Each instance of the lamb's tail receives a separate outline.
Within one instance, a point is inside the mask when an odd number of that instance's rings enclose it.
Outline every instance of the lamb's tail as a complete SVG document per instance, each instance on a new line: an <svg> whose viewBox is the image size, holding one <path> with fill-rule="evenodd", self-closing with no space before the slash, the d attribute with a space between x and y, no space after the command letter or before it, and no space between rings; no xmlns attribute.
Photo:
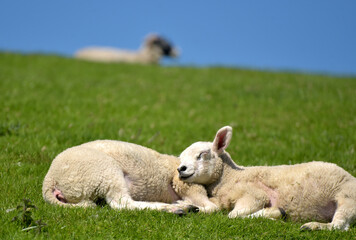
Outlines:
<svg viewBox="0 0 356 240"><path fill-rule="evenodd" d="M56 189L56 183L54 179L48 174L47 174L44 180L42 188L42 193L44 200L52 204L63 205L63 206L66 205L66 201L65 199L58 189Z"/></svg>

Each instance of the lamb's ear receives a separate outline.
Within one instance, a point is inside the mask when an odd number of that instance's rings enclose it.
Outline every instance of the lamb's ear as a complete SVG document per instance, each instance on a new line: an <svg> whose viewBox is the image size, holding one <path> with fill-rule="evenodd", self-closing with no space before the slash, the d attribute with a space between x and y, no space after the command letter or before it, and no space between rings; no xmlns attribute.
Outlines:
<svg viewBox="0 0 356 240"><path fill-rule="evenodd" d="M222 128L218 130L218 131L213 142L212 150L216 152L220 155L228 146L231 140L232 134L232 129L230 126L226 126Z"/></svg>

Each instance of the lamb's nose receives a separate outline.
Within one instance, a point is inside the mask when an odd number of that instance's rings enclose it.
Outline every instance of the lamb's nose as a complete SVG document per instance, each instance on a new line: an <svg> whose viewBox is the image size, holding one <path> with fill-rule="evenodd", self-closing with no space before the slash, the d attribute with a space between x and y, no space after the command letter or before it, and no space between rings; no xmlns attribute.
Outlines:
<svg viewBox="0 0 356 240"><path fill-rule="evenodd" d="M184 172L187 168L187 167L183 165L184 166L179 166L181 167L177 168L178 172Z"/></svg>

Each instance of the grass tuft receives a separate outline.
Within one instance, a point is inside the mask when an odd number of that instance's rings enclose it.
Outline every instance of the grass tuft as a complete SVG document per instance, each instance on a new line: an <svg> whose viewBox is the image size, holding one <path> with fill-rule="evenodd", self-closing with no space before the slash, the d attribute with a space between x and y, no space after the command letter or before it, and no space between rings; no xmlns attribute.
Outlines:
<svg viewBox="0 0 356 240"><path fill-rule="evenodd" d="M47 224L42 221L41 219L37 220L34 219L32 215L34 209L35 211L36 207L36 206L32 204L31 200L27 199L23 199L23 202L20 204L14 209L9 209L8 212L10 212L15 209L16 215L16 216L12 218L11 222L15 222L22 226L22 231L26 231L35 230L39 233L43 232Z"/></svg>
<svg viewBox="0 0 356 240"><path fill-rule="evenodd" d="M18 123L0 123L0 138L1 136L12 135L17 135L19 134L20 124Z"/></svg>

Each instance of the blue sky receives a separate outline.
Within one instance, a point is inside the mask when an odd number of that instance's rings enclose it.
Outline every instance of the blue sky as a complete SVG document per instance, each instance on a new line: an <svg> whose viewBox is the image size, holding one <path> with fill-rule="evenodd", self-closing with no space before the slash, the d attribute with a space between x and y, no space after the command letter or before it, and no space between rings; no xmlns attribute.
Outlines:
<svg viewBox="0 0 356 240"><path fill-rule="evenodd" d="M131 49L137 49L145 36L152 31L164 35L181 49L181 57L176 60L164 60L165 64L193 65L200 66L220 65L254 69L283 70L350 75L356 75L356 0L252 0L248 1L228 0L213 1L205 0L155 1L133 0L129 1L107 0L100 1L82 0L69 1L19 0L2 0L0 4L0 50L4 51L53 53L69 56L82 47L90 45L108 46Z"/></svg>

